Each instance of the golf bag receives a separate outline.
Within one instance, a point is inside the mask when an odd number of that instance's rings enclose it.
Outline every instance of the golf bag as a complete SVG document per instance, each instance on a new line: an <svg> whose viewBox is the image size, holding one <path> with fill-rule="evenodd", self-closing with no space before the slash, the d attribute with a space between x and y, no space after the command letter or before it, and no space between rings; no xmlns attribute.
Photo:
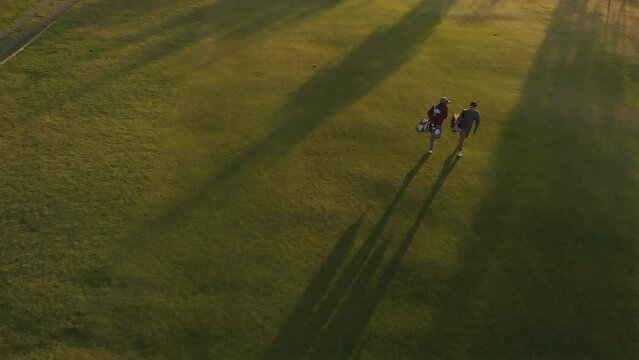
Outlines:
<svg viewBox="0 0 639 360"><path fill-rule="evenodd" d="M464 112L461 113L463 114L459 114L455 113L451 118L451 121L450 126L453 132L459 133L461 130L460 124L462 116L463 116Z"/></svg>
<svg viewBox="0 0 639 360"><path fill-rule="evenodd" d="M435 130L435 123L430 122L428 119L421 119L416 126L416 131L419 133L427 132L431 132Z"/></svg>

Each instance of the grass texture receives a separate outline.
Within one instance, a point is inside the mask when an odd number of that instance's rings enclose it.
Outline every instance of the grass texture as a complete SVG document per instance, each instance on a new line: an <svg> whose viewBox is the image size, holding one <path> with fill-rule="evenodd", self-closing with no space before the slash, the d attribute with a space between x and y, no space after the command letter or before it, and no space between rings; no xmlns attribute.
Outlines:
<svg viewBox="0 0 639 360"><path fill-rule="evenodd" d="M5 359L627 359L638 357L639 123L639 3L629 0L370 0L81 0L28 49L0 68L0 352ZM449 96L455 112L477 100L483 121L477 135L468 139L462 159L454 157L455 135L445 130L432 155L426 155L427 139L413 130L416 123L439 96ZM18 2L0 1L0 25L19 15Z"/></svg>

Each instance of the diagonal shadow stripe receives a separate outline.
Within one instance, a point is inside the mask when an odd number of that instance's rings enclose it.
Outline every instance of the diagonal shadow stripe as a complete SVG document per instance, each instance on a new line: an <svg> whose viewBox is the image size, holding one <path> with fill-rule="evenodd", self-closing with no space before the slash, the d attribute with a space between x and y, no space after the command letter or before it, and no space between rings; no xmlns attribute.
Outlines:
<svg viewBox="0 0 639 360"><path fill-rule="evenodd" d="M505 126L501 142L495 152L493 182L474 216L471 231L463 240L458 251L458 267L446 282L450 284L438 297L434 319L420 351L433 358L552 358L615 359L636 358L639 353L637 345L637 236L637 183L632 174L638 164L626 142L630 132L619 111L628 111L619 100L624 97L624 76L635 60L607 52L605 41L607 3L587 0L559 0L519 101ZM534 142L524 138L535 133Z"/></svg>
<svg viewBox="0 0 639 360"><path fill-rule="evenodd" d="M180 221L190 213L191 209L196 208L210 201L214 201L218 204L225 201L225 193L220 189L245 183L252 179L245 173L255 165L270 165L286 155L294 146L302 141L315 129L341 110L363 96L389 76L419 51L419 46L438 25L441 17L455 1L451 0L423 0L398 22L389 28L375 32L349 53L344 58L339 64L319 74L298 89L290 98L275 117L282 119L277 127L261 141L240 154L188 195L180 200L151 222L150 227L158 228ZM210 198L212 194L216 195L215 201Z"/></svg>

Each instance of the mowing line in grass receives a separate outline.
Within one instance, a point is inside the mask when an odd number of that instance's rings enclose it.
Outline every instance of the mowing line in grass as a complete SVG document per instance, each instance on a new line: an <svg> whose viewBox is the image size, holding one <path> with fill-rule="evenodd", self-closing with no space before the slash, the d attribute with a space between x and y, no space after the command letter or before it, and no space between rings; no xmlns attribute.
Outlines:
<svg viewBox="0 0 639 360"><path fill-rule="evenodd" d="M24 50L33 43L36 39L53 25L55 24L55 21L49 24L43 29L39 32L25 44L21 47L12 53L7 56L0 64L1 65L5 64Z"/></svg>

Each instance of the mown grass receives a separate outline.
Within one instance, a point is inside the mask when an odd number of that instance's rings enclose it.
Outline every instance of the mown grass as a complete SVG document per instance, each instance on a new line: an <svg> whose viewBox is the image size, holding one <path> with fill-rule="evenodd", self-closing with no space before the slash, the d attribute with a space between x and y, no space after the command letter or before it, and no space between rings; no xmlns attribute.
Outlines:
<svg viewBox="0 0 639 360"><path fill-rule="evenodd" d="M554 0L521 3L492 0L336 1L273 0L161 1L82 0L27 51L0 69L0 155L0 353L10 358L322 359L459 358L632 358L637 356L637 180L639 75L636 1ZM413 125L440 95L450 96L456 109L477 99L484 120L477 136L469 139L463 160L453 158L455 137L446 132L432 156L425 156L426 139L414 133Z"/></svg>
<svg viewBox="0 0 639 360"><path fill-rule="evenodd" d="M4 30L4 28L10 25L13 21L17 19L29 10L40 1L36 0L2 0L0 3L0 29Z"/></svg>

